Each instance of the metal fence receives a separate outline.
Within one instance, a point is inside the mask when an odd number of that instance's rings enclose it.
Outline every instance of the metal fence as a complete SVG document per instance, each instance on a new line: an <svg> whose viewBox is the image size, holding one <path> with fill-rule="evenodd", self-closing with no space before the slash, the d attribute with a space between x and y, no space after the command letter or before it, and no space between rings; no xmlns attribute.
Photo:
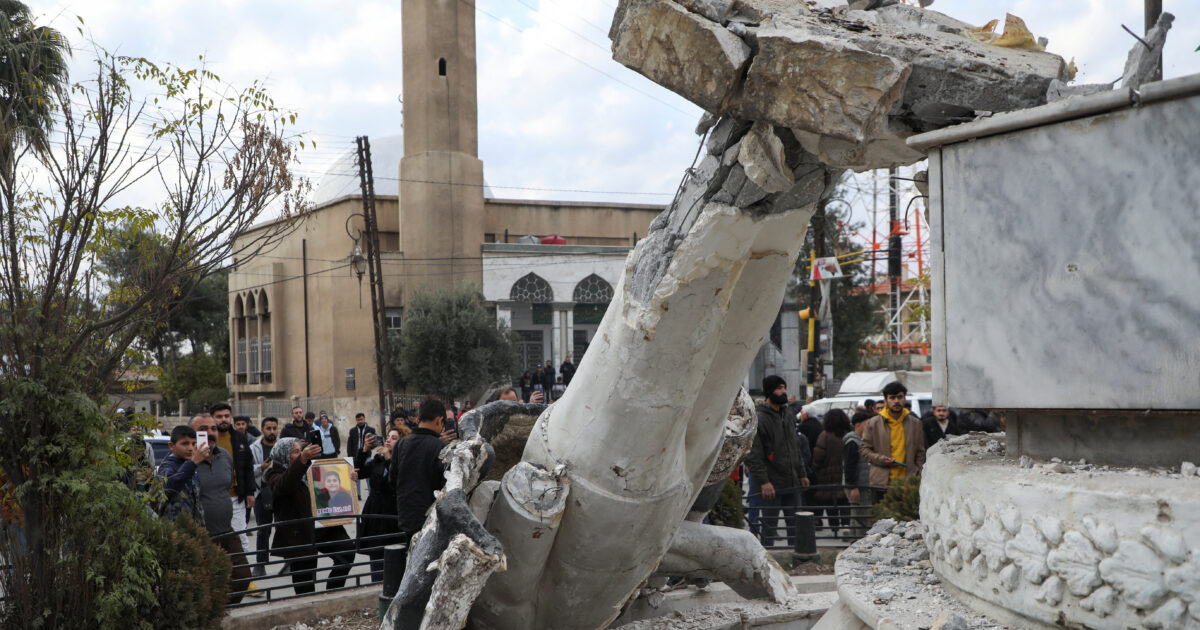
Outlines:
<svg viewBox="0 0 1200 630"><path fill-rule="evenodd" d="M250 578L258 587L252 590L241 588L244 584L237 584L229 593L231 600L241 600L228 604L227 608L245 607L308 596L316 592L334 592L376 584L382 585L384 548L398 543L399 534L389 533L356 538L350 537L300 546L271 548L265 560L258 556L263 553L254 548L231 554L236 566L241 563L236 559L245 559L247 570L263 569L264 576ZM313 518L269 523L213 537L214 542L224 538L245 534L253 538L270 535L271 531L279 526L321 521L328 518ZM356 527L370 519L398 521L397 515L367 515L353 515Z"/></svg>
<svg viewBox="0 0 1200 630"><path fill-rule="evenodd" d="M231 590L230 597L241 600L227 607L244 607L308 596L318 591L331 592L373 585L382 585L384 548L398 542L398 534L390 533L358 538L347 534L346 538L295 547L275 547L263 552L255 548L231 555L235 558L244 558L248 570L263 569L264 576L251 578L258 584L256 590ZM815 552L817 546L844 546L864 536L872 524L871 505L840 503L823 505L802 503L799 507L758 504L758 493L744 496L743 506L748 527L768 549L793 549L802 554ZM214 540L245 533L252 538L269 535L276 527L324 520L318 517L291 521L275 522L217 536ZM777 494L804 493L821 490L849 491L852 487L841 485L815 485L807 488L778 490ZM353 515L355 528L371 518L398 522L397 515Z"/></svg>
<svg viewBox="0 0 1200 630"><path fill-rule="evenodd" d="M744 497L743 508L749 530L757 536L767 549L784 548L800 549L807 542L801 539L811 536L812 542L819 546L843 546L862 538L873 524L872 507L869 503L850 503L848 498L835 503L808 501L817 491L835 491L838 497L844 496L855 486L837 485L812 485L806 488L776 490L777 495L798 494L798 505L759 504L759 493L748 494ZM863 493L871 492L869 488L857 487ZM797 514L811 514L811 517L802 517Z"/></svg>

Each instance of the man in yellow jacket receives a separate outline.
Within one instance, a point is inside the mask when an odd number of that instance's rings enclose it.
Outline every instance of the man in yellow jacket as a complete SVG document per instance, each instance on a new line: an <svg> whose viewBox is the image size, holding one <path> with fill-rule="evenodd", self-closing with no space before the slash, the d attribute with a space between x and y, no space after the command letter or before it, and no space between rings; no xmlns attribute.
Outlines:
<svg viewBox="0 0 1200 630"><path fill-rule="evenodd" d="M880 414L868 420L862 439L861 455L870 464L869 483L877 500L887 488L891 480L911 476L919 476L925 462L926 448L922 422L904 406L908 389L900 382L892 382L882 389L886 404Z"/></svg>

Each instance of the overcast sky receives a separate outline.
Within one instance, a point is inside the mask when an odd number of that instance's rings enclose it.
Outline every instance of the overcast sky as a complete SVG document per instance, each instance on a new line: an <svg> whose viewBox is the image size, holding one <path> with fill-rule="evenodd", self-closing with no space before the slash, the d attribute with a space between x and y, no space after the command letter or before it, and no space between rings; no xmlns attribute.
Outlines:
<svg viewBox="0 0 1200 630"><path fill-rule="evenodd" d="M701 110L612 61L606 33L617 0L477 0L480 155L495 196L666 203L696 150L695 124ZM40 22L49 22L78 42L76 15L81 17L91 38L123 54L188 65L204 54L210 69L237 86L262 78L279 105L299 111L299 124L319 146L305 158L303 169L315 182L338 155L350 149L355 135L368 135L374 140L401 132L401 0L330 2L326 0L34 0L31 5ZM1078 63L1080 82L1110 81L1120 76L1124 57L1134 40L1120 28L1122 23L1141 33L1143 0L938 0L932 8L977 25L1011 12L1023 18L1035 35L1049 37L1049 50ZM1168 78L1200 72L1200 3L1195 0L1164 0L1164 9L1177 15L1166 51L1165 74ZM84 53L73 62L82 72L88 59ZM576 194L561 189L592 191Z"/></svg>

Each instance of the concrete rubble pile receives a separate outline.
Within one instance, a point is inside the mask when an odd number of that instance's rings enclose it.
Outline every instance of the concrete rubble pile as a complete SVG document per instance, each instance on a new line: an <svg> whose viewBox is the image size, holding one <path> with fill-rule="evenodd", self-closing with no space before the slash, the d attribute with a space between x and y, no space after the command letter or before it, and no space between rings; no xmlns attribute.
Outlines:
<svg viewBox="0 0 1200 630"><path fill-rule="evenodd" d="M615 59L705 108L703 159L688 171L676 197L628 258L621 281L593 342L564 398L542 411L528 436L522 459L497 481L482 481L493 437L507 415L484 407L476 413L491 415L450 454L453 479L413 545L404 581L383 628L604 629L657 570L720 578L746 597L791 598L788 578L747 532L703 525L687 519L747 449L754 430L752 405L738 386L775 318L813 211L845 171L912 163L924 156L904 146L905 137L978 114L1043 104L1050 80L1068 78L1063 59L1043 52L992 46L964 35L967 26L938 13L901 5L854 12L841 3L774 0L621 0L610 31ZM461 601L452 611L434 608L449 591ZM478 591L469 613L461 603Z"/></svg>

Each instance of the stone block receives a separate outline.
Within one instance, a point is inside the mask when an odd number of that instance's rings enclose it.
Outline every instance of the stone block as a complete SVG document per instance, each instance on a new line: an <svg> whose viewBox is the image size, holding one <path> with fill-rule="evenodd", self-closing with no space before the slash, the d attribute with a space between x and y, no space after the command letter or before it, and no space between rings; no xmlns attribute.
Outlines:
<svg viewBox="0 0 1200 630"><path fill-rule="evenodd" d="M891 57L868 51L845 39L832 36L823 29L805 28L798 22L783 25L775 21L757 31L759 49L750 66L737 114L746 119L769 121L777 125L820 134L855 142L864 142L886 126L887 114L898 101L910 70L907 65Z"/></svg>
<svg viewBox="0 0 1200 630"><path fill-rule="evenodd" d="M744 67L750 57L750 48L739 38L716 23L689 11L672 0L628 0L622 3L615 17L611 33L614 59L678 94L710 112L723 113L731 94L736 90Z"/></svg>
<svg viewBox="0 0 1200 630"><path fill-rule="evenodd" d="M710 20L719 24L723 23L730 9L731 0L676 0L682 7L692 12L700 15Z"/></svg>

